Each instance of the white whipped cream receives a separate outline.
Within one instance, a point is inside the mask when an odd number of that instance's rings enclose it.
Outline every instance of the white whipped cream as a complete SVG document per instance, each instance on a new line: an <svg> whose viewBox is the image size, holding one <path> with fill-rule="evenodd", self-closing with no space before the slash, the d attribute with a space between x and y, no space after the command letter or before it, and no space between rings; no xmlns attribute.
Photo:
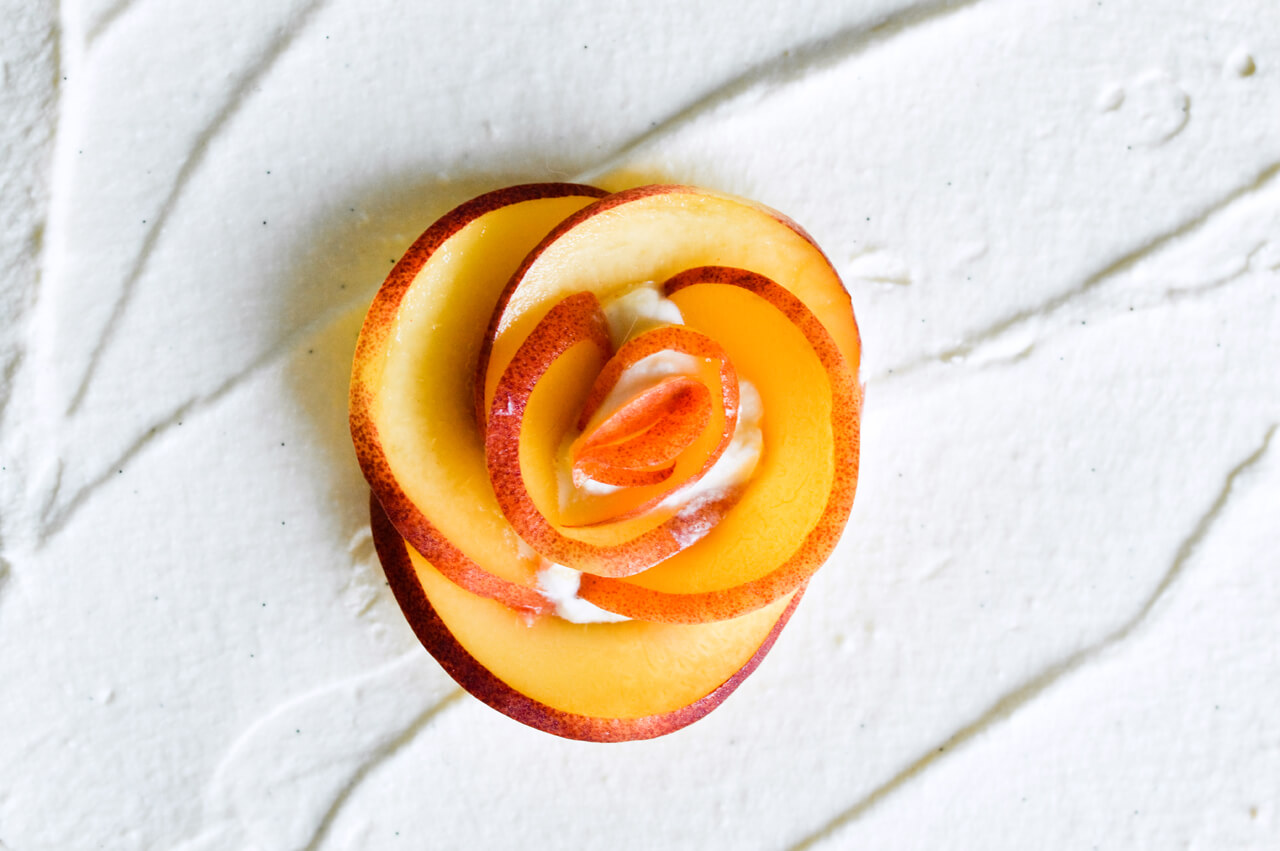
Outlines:
<svg viewBox="0 0 1280 851"><path fill-rule="evenodd" d="M632 288L625 293L608 301L602 306L610 331L611 341L615 350L619 348L626 342L652 328L662 325L684 325L684 318L677 304L665 296L656 282L650 281Z"/></svg>
<svg viewBox="0 0 1280 851"><path fill-rule="evenodd" d="M1280 294L1280 8L1271 0L1145 3L867 0L677 4L407 4L390 0L187 3L0 0L0 531L0 842L13 851L44 849L402 848L427 835L443 847L984 847L1280 847L1275 526ZM367 490L350 456L345 401L355 331L378 281L433 217L505 176L602 175L616 168L758 198L805 225L843 273L861 320L867 400L858 496L849 530L767 660L713 716L674 736L616 747L581 746L530 731L465 697L422 651L387 593L367 539Z"/></svg>
<svg viewBox="0 0 1280 851"><path fill-rule="evenodd" d="M538 586L540 593L555 605L556 614L562 619L575 623L609 623L629 621L628 617L604 610L578 596L582 572L563 565L547 562L538 573Z"/></svg>
<svg viewBox="0 0 1280 851"><path fill-rule="evenodd" d="M535 549L522 539L516 538L516 544L519 557L537 566L537 587L542 596L555 606L555 614L562 619L575 623L606 623L628 621L628 617L605 610L578 596L582 572L570 567L552 562L542 557Z"/></svg>
<svg viewBox="0 0 1280 851"><path fill-rule="evenodd" d="M660 504L663 508L678 509L678 513L694 510L707 502L720 498L728 491L749 481L759 461L763 448L763 437L761 427L763 408L758 390L750 381L740 378L738 417L730 443L709 470L691 485L675 491Z"/></svg>

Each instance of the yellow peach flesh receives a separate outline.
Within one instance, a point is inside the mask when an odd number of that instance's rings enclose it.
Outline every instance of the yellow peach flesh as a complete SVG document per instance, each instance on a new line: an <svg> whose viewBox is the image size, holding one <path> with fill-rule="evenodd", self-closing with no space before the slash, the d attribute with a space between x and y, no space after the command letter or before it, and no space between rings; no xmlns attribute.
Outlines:
<svg viewBox="0 0 1280 851"><path fill-rule="evenodd" d="M573 405L564 402L565 387L575 397L585 397L588 385L585 373L578 369L576 381L549 380L585 343L603 353L609 350L604 318L595 295L585 291L565 298L543 316L510 362L495 391L487 423L486 452L490 480L501 510L519 537L550 562L601 576L628 576L647 569L689 545L719 523L740 494L736 487L717 494L685 512L659 512L603 526L572 529L572 536L554 522L555 512L539 505L537 493L546 506L558 472L544 460L553 454L551 445L572 418ZM560 404L545 404L547 399L560 400ZM688 329L670 329L689 335Z"/></svg>
<svg viewBox="0 0 1280 851"><path fill-rule="evenodd" d="M576 714L614 718L633 718L668 712L698 700L732 676L755 652L789 601L789 596L738 619L693 625L673 625L631 621L622 623L574 624L556 617L542 616L529 625L524 616L499 603L476 596L448 581L415 552L410 554L422 588L448 629L479 663L516 691L555 708Z"/></svg>
<svg viewBox="0 0 1280 851"><path fill-rule="evenodd" d="M462 551L481 571L501 581L490 584L494 594L504 595L504 583L531 587L536 565L524 556L490 489L483 446L474 421L472 383L486 323L503 288L526 254L562 219L594 200L594 196L560 192L559 196L524 199L517 193L512 202L484 212L450 235L425 258L405 290L384 307L376 300L357 352L353 383L352 426L361 461L379 497L421 548L452 547ZM521 603L537 598L525 594Z"/></svg>
<svg viewBox="0 0 1280 851"><path fill-rule="evenodd" d="M548 450L564 433L564 412L579 403L578 390L567 383L552 381L550 374L535 391L527 409L522 441L535 441L541 449L520 452L526 481L539 511L554 521L562 534L597 545L615 544L642 534L670 517L672 510L651 511L659 502L700 475L723 451L731 436L736 413L738 390L736 375L723 349L709 339L681 326L664 326L641 335L621 347L599 373L586 401L581 403L585 434L598 427L608 413L599 407L624 372L650 354L675 351L687 356L692 366L691 376L704 387L715 388L709 419L689 445L677 456L674 470L659 485L639 485L608 493L585 494L581 491L555 487L563 470L551 464ZM558 493L558 505L551 496Z"/></svg>
<svg viewBox="0 0 1280 851"><path fill-rule="evenodd" d="M861 391L855 375L820 319L785 288L753 272L733 267L706 267L687 270L664 284L694 324L708 323L742 362L743 373L764 383L767 375L784 391L794 380L793 374L778 375L778 360L750 361L750 341L764 331L756 322L789 325L824 372L825 381L808 387L814 399L827 399L830 480L825 493L809 491L807 507L792 499L776 517L823 502L818 517L791 555L779 561L752 563L733 559L732 548L751 528L735 535L734 523L751 514L752 501L778 472L765 465L733 515L695 546L645 574L623 580L584 576L580 596L609 610L644 619L691 623L737 615L777 598L807 580L834 548L850 512L857 480ZM698 573L688 571L703 556L711 567ZM775 344L787 336L780 327L765 337ZM699 576L719 579L698 587L688 581ZM736 578L730 587L720 585L726 575ZM795 433L795 425L781 429L785 436ZM777 463L768 448L770 441L766 438L766 457ZM807 462L822 464L821 456L812 456Z"/></svg>
<svg viewBox="0 0 1280 851"><path fill-rule="evenodd" d="M607 741L649 738L683 727L715 708L762 660L797 604L800 591L741 618L706 625L680 626L637 622L610 624L575 624L550 616L533 617L469 592L447 579L398 535L375 499L371 501L371 524L377 550L393 590L419 639L451 676L479 699L527 725L572 738Z"/></svg>
<svg viewBox="0 0 1280 851"><path fill-rule="evenodd" d="M860 349L857 330L847 293L824 255L801 229L778 214L747 202L681 186L648 186L607 196L565 222L532 254L504 296L499 320L491 323L489 348L482 362L486 401L491 399L496 384L516 350L551 306L575 292L594 292L603 302L645 281L663 281L684 270L700 266L725 265L755 271L787 288L814 313L830 323L827 329L856 374Z"/></svg>
<svg viewBox="0 0 1280 851"><path fill-rule="evenodd" d="M703 540L645 572L626 579L627 583L665 593L698 593L728 589L770 572L793 553L816 522L826 502L833 475L830 386L826 372L803 336L771 305L754 295L732 287L707 285L691 288L675 295L689 327L707 334L725 348L740 377L754 384L762 400L764 449L749 486L737 505ZM768 347L759 346L762 339L771 341Z"/></svg>

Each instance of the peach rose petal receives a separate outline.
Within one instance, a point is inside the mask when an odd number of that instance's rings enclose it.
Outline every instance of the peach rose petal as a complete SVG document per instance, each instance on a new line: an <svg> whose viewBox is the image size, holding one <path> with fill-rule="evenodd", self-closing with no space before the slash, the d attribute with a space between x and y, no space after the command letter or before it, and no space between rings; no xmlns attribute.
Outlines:
<svg viewBox="0 0 1280 851"><path fill-rule="evenodd" d="M678 513L628 541L612 545L598 545L564 535L536 506L526 486L520 464L520 438L526 410L534 390L555 361L579 344L591 344L607 355L611 346L606 322L597 299L588 292L567 297L547 312L519 348L498 383L489 414L486 451L491 482L502 511L520 538L549 561L597 576L622 577L641 572L695 543L720 521L740 495L736 489L700 504L692 511ZM665 339L661 331L683 332L669 335L676 341L702 337L678 328L662 328L636 339Z"/></svg>
<svg viewBox="0 0 1280 851"><path fill-rule="evenodd" d="M605 484L624 486L659 483L669 478L675 467L675 459L693 443L710 422L712 402L709 389L692 377L678 375L666 378L628 400L597 426L580 436L573 452L574 483L581 485L581 478L589 478Z"/></svg>
<svg viewBox="0 0 1280 851"><path fill-rule="evenodd" d="M645 620L689 623L738 616L800 587L823 564L837 544L852 508L858 475L859 435L862 389L855 374L820 320L794 295L775 282L752 271L730 267L712 266L689 269L672 277L663 286L669 296L692 286L715 284L734 286L755 294L773 306L803 334L828 373L833 397L831 427L834 443L834 477L822 515L795 553L767 574L728 589L687 594L661 592L601 576L584 576L579 591L581 597L610 611Z"/></svg>

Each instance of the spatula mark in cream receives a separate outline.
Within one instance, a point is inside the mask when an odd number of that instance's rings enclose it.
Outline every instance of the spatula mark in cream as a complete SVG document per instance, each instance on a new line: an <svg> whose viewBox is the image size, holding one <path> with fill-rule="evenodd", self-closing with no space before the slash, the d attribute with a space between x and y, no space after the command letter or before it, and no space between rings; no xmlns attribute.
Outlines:
<svg viewBox="0 0 1280 851"><path fill-rule="evenodd" d="M40 287L44 277L41 262L44 254L48 212L48 202L31 205L38 210L39 219L31 223L30 235L25 241L22 260L34 260L28 274L24 274L19 265L11 260L5 275L10 279L0 289L6 304L6 319L11 327L19 328L39 299ZM4 423L7 411L14 400L15 390L28 355L30 340L29 331L25 334L15 334L9 339L0 340L0 409L0 424ZM13 298L20 293L24 298ZM4 293L11 286L12 292Z"/></svg>
<svg viewBox="0 0 1280 851"><path fill-rule="evenodd" d="M117 0L103 12L98 17L89 27L85 35L84 41L86 50L91 50L100 39L107 34L120 18L139 2L139 0Z"/></svg>
<svg viewBox="0 0 1280 851"><path fill-rule="evenodd" d="M1280 236L1269 240L1259 248L1257 252L1253 255L1252 266L1258 269L1275 271L1280 269Z"/></svg>
<svg viewBox="0 0 1280 851"><path fill-rule="evenodd" d="M230 89L227 99L192 142L189 153L176 174L168 192L155 215L148 218L148 226L135 257L126 274L107 319L92 348L88 362L67 407L67 416L74 415L82 403L93 380L104 353L110 345L132 301L139 282L157 245L160 236L191 181L204 162L213 142L231 123L251 96L260 90L260 81L274 68L328 0L311 0L292 16L254 62L248 65Z"/></svg>
<svg viewBox="0 0 1280 851"><path fill-rule="evenodd" d="M646 150L690 124L734 101L762 91L792 83L898 37L915 28L978 4L982 0L944 0L932 3L920 2L896 10L873 22L861 22L820 38L784 51L756 64L676 110L644 132L619 146L611 156L580 174L576 179L583 182L591 182L626 167L633 156Z"/></svg>
<svg viewBox="0 0 1280 851"><path fill-rule="evenodd" d="M417 645L403 628L404 622L376 552L371 529L368 524L364 524L348 541L351 567L341 594L345 609L353 620L361 620L368 625L369 634L378 644L394 651L403 648L402 640ZM402 629L396 629L391 625L399 625Z"/></svg>
<svg viewBox="0 0 1280 851"><path fill-rule="evenodd" d="M446 678L426 653L418 649L373 672L331 685L286 702L256 722L234 743L215 772L205 793L203 830L179 846L180 851L245 846L292 851L314 848L320 843L343 803L373 768L402 747L463 694Z"/></svg>
<svg viewBox="0 0 1280 851"><path fill-rule="evenodd" d="M1154 588L1132 616L1102 639L1052 664L1017 687L1001 696L976 718L927 750L900 772L842 811L818 829L789 847L788 851L807 851L834 837L875 807L921 777L925 772L968 744L976 737L997 728L1050 690L1105 654L1114 652L1150 624L1153 615L1167 600L1171 591L1185 574L1187 566L1218 521L1244 490L1237 489L1237 480L1258 467L1268 454L1278 426L1272 424L1255 450L1229 470L1223 484L1210 505L1178 547L1170 565Z"/></svg>
<svg viewBox="0 0 1280 851"><path fill-rule="evenodd" d="M904 260L891 251L881 248L869 248L854 255L841 271L845 282L862 281L872 284L882 285L890 289L910 285L912 281L911 271Z"/></svg>
<svg viewBox="0 0 1280 851"><path fill-rule="evenodd" d="M1124 101L1125 94L1123 86L1114 83L1106 85L1102 88L1095 100L1095 107L1098 112L1103 113L1111 112L1120 108Z"/></svg>
<svg viewBox="0 0 1280 851"><path fill-rule="evenodd" d="M9 407L14 397L14 389L17 385L24 363L27 358L27 348L24 343L16 341L16 345L9 351L0 350L0 401L0 425L4 424ZM37 288L31 287L32 292Z"/></svg>
<svg viewBox="0 0 1280 851"><path fill-rule="evenodd" d="M157 440L177 426L216 409L221 401L229 397L248 381L274 367L278 362L304 348L307 342L321 335L334 325L349 318L354 311L366 309L371 296L370 292L363 292L295 331L257 357L245 367L229 376L210 392L192 398L152 424L96 475L64 501L60 499L63 469L62 461L57 462L56 477L46 496L43 508L39 544L44 545L70 522L102 486L115 478L117 470L124 468Z"/></svg>
<svg viewBox="0 0 1280 851"><path fill-rule="evenodd" d="M353 568L344 591L345 602L353 615L359 617L367 615L381 599L385 598L389 593L376 553L371 528L364 526L352 536L348 543L348 551L351 556Z"/></svg>
<svg viewBox="0 0 1280 851"><path fill-rule="evenodd" d="M1068 290L983 328L948 349L898 365L868 381L894 380L940 363L999 364L1027 355L1039 339L1063 329L1078 326L1081 316L1098 316L1207 293L1233 282L1250 270L1280 266L1280 252L1272 236L1280 226L1280 162L1265 167L1252 182L1234 190L1188 220L1136 248ZM1186 262L1187 270L1178 271L1179 261L1164 264L1171 268L1158 283L1151 279L1161 277L1138 268L1151 261L1174 255L1185 246L1189 257L1210 256L1211 261Z"/></svg>

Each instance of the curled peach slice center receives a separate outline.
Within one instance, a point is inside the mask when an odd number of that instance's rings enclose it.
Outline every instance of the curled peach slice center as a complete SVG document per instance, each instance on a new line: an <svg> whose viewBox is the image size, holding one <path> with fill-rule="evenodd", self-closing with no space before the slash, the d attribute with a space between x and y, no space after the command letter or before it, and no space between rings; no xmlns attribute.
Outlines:
<svg viewBox="0 0 1280 851"><path fill-rule="evenodd" d="M485 454L495 497L516 534L547 561L599 576L628 576L654 566L696 542L716 526L741 495L741 487L727 487L686 507L665 504L662 511L647 511L665 500L659 493L637 506L596 523L573 526L563 523L550 494L556 490L554 467L546 462L563 422L563 407L574 395L573 386L589 363L574 355L575 350L602 358L612 349L599 301L591 293L579 293L556 304L534 328L500 379L489 412ZM683 434L703 418L696 410L712 408L709 390L701 403L699 391L687 391L685 382L675 382L651 395L643 393L607 417L605 437L626 437L621 443L594 442L585 455L593 461L612 460L614 473L645 472L635 458L619 458L632 450L659 459L683 442L689 450L709 432L714 446L695 459L698 467L689 480L706 473L728 444L737 415L738 383L727 354L708 337L681 327L669 326L650 331L628 342L603 366L581 405L588 422L629 364L668 350L719 366L721 429L694 429L692 441Z"/></svg>
<svg viewBox="0 0 1280 851"><path fill-rule="evenodd" d="M596 496L585 505L565 505L564 525L578 529L639 517L663 504L669 507L680 504L729 448L737 427L740 390L737 373L725 350L711 338L683 326L669 325L650 329L624 343L601 371L584 401L578 427L587 434L628 399L654 386L655 382L670 378L690 379L710 391L707 421L698 418L683 424L690 429L701 423L688 446L674 456L673 472L661 481L661 487L638 485L616 493Z"/></svg>
<svg viewBox="0 0 1280 851"><path fill-rule="evenodd" d="M626 401L605 419L580 437L573 452L573 475L575 483L580 486L588 478L606 484L628 487L662 482L670 477L675 468L675 459L690 446L703 431L711 419L712 405L710 390L689 376L674 375L664 379Z"/></svg>

